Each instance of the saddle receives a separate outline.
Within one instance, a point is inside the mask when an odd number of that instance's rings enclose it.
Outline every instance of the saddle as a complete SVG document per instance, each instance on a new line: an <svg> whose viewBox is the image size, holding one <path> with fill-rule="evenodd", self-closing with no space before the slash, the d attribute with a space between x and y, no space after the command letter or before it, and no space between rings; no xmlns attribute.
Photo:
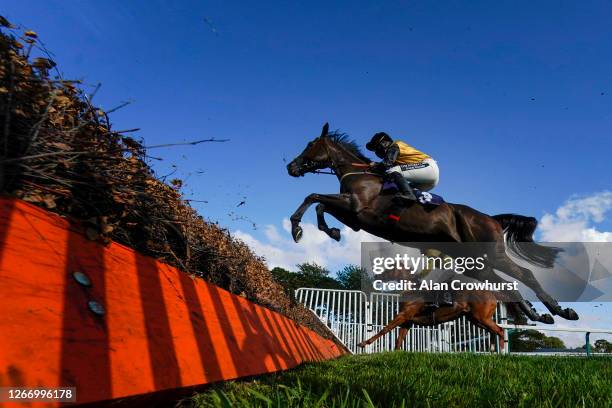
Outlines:
<svg viewBox="0 0 612 408"><path fill-rule="evenodd" d="M419 189L414 187L412 188L419 203L426 206L439 206L445 202L443 198L439 195L419 190ZM382 188L382 193L394 193L400 191L394 181L385 181Z"/></svg>

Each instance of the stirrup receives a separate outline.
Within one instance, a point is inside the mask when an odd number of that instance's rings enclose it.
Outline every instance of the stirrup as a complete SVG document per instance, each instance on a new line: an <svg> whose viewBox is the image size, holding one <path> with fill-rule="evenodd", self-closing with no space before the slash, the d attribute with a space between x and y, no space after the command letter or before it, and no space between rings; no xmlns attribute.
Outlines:
<svg viewBox="0 0 612 408"><path fill-rule="evenodd" d="M439 296L438 303L442 306L453 306L454 303L453 298L451 293L447 291L443 291Z"/></svg>
<svg viewBox="0 0 612 408"><path fill-rule="evenodd" d="M416 196L410 196L409 194L405 193L397 193L392 199L392 201L402 204L408 202L412 202L417 200Z"/></svg>

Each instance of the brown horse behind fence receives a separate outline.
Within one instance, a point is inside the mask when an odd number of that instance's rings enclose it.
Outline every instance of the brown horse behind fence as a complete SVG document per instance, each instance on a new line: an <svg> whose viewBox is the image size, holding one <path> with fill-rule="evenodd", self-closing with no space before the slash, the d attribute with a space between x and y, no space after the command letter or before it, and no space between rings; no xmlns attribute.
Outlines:
<svg viewBox="0 0 612 408"><path fill-rule="evenodd" d="M399 326L400 330L395 346L395 350L400 350L403 342L412 325L431 326L455 320L462 316L466 316L470 322L494 335L499 336L499 350L504 350L504 331L493 319L497 304L497 299L491 291L459 291L454 294L455 298L452 306L443 306L433 310L427 310L425 299L421 296L400 303L399 307L400 311L382 330L370 338L358 344L362 348L370 344Z"/></svg>

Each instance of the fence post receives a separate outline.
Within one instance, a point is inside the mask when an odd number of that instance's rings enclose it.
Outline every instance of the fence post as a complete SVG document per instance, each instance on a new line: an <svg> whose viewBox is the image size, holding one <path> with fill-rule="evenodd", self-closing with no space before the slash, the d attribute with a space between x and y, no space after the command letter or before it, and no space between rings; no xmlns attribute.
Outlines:
<svg viewBox="0 0 612 408"><path fill-rule="evenodd" d="M586 350L587 357L591 356L590 336L590 332L586 332L585 340L586 342L585 346Z"/></svg>
<svg viewBox="0 0 612 408"><path fill-rule="evenodd" d="M510 336L513 331L515 331L515 329L504 329L505 336L505 338L507 334L507 338L503 339L505 340L505 349L507 349L507 353L510 354L510 349L511 345L510 340Z"/></svg>

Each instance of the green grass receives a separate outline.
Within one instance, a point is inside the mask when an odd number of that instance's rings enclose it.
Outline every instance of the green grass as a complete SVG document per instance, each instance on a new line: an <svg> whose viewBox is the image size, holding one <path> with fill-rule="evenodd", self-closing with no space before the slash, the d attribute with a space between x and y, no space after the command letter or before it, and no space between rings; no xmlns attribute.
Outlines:
<svg viewBox="0 0 612 408"><path fill-rule="evenodd" d="M426 354L396 352L371 355L350 356L317 364L306 364L286 372L259 377L255 380L227 382L183 402L183 406L200 407L439 407L574 407L578 406L597 407L612 407L612 358L540 357L461 354Z"/></svg>

